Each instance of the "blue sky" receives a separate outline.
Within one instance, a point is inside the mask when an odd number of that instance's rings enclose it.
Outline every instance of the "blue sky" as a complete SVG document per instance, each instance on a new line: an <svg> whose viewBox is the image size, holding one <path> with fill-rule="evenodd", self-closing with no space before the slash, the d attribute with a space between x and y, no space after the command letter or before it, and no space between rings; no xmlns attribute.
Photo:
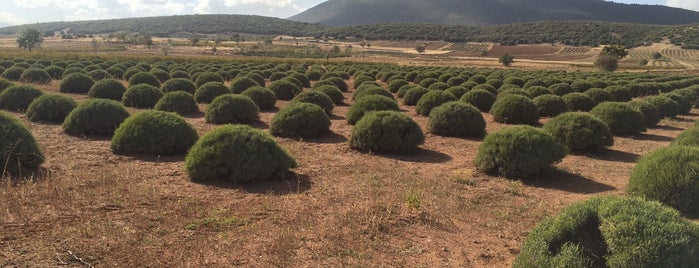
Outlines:
<svg viewBox="0 0 699 268"><path fill-rule="evenodd" d="M0 0L0 25L5 24L14 25L39 22L85 20L169 15L192 14L251 14L284 18L291 16L316 5L325 0ZM615 2L675 6L699 11L699 0L615 0Z"/></svg>

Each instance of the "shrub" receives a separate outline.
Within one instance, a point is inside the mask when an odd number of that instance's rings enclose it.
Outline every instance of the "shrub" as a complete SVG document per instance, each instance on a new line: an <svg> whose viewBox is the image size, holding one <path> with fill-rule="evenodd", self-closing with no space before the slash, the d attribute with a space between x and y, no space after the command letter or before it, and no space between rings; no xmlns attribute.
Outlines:
<svg viewBox="0 0 699 268"><path fill-rule="evenodd" d="M438 82L438 80L434 78L425 78L419 82L419 85L425 88L429 88L432 84Z"/></svg>
<svg viewBox="0 0 699 268"><path fill-rule="evenodd" d="M0 111L0 138L0 162L2 165L0 171L3 175L6 172L12 175L19 175L23 169L32 169L36 168L44 162L44 155L29 129L28 129L18 120L12 116Z"/></svg>
<svg viewBox="0 0 699 268"><path fill-rule="evenodd" d="M6 88L0 95L0 108L5 110L14 111L25 111L32 102L35 99L44 94L43 92L35 87L27 85L16 85Z"/></svg>
<svg viewBox="0 0 699 268"><path fill-rule="evenodd" d="M272 83L269 88L274 92L277 99L284 100L291 100L299 91L300 93L301 88L291 82L287 80L279 80Z"/></svg>
<svg viewBox="0 0 699 268"><path fill-rule="evenodd" d="M549 94L553 94L552 91L544 87L540 86L532 86L527 88L523 91L526 92L531 98L535 98L539 96Z"/></svg>
<svg viewBox="0 0 699 268"><path fill-rule="evenodd" d="M52 79L60 80L65 70L58 66L53 65L46 67L44 70L50 75Z"/></svg>
<svg viewBox="0 0 699 268"><path fill-rule="evenodd" d="M164 70L154 68L149 72L154 75L158 78L158 79L160 83L163 83L171 79L171 78L168 72Z"/></svg>
<svg viewBox="0 0 699 268"><path fill-rule="evenodd" d="M320 81L328 81L335 85L336 86L343 92L347 92L348 88L348 86L345 81L340 78L334 77L330 77L322 80Z"/></svg>
<svg viewBox="0 0 699 268"><path fill-rule="evenodd" d="M435 108L430 113L427 128L431 133L447 136L480 138L484 136L486 131L486 123L480 111L475 107L467 103L452 101L443 104Z"/></svg>
<svg viewBox="0 0 699 268"><path fill-rule="evenodd" d="M525 91L521 89L517 88L501 88L497 93L497 98L500 98L507 95L518 95L526 97L530 99L532 99L532 96Z"/></svg>
<svg viewBox="0 0 699 268"><path fill-rule="evenodd" d="M397 91L396 96L399 98L404 98L404 97L408 90L409 90L413 88L418 88L421 86L417 85L410 84L408 85L403 86Z"/></svg>
<svg viewBox="0 0 699 268"><path fill-rule="evenodd" d="M227 94L215 98L209 105L205 115L205 119L207 123L220 124L230 124L247 123L258 120L259 115L259 109L253 100L246 96Z"/></svg>
<svg viewBox="0 0 699 268"><path fill-rule="evenodd" d="M516 268L527 267L693 267L699 260L699 228L681 217L677 212L656 202L612 196L594 198L568 206L556 218L548 218L537 225L527 237L519 255L512 266Z"/></svg>
<svg viewBox="0 0 699 268"><path fill-rule="evenodd" d="M679 135L672 141L671 145L680 146L688 146L699 147L699 127L695 126L684 131Z"/></svg>
<svg viewBox="0 0 699 268"><path fill-rule="evenodd" d="M550 135L539 129L529 126L520 125L505 128L497 132L487 135L478 150L475 163L478 169L484 172L496 174L509 178L525 178L535 174L561 160L567 153L567 149L555 141Z"/></svg>
<svg viewBox="0 0 699 268"><path fill-rule="evenodd" d="M122 103L128 107L145 108L153 108L158 101L163 97L162 91L158 88L154 86L147 84L138 84L128 88L123 95L122 99Z"/></svg>
<svg viewBox="0 0 699 268"><path fill-rule="evenodd" d="M490 114L492 114L495 121L508 124L527 124L532 125L537 123L539 119L539 112L536 106L532 100L526 97L518 95L507 95L497 99L490 110Z"/></svg>
<svg viewBox="0 0 699 268"><path fill-rule="evenodd" d="M435 90L442 91L447 89L450 87L447 83L443 82L436 82L432 84L431 84L428 89L433 91Z"/></svg>
<svg viewBox="0 0 699 268"><path fill-rule="evenodd" d="M62 123L67 115L77 106L76 102L71 98L63 95L55 94L45 94L47 95L42 95L32 101L30 105L28 106L26 114L27 118L31 121L42 121L56 123Z"/></svg>
<svg viewBox="0 0 699 268"><path fill-rule="evenodd" d="M417 104L422 97L430 91L422 87L419 86L408 90L405 94L403 98L403 104L408 106L412 106L417 105Z"/></svg>
<svg viewBox="0 0 699 268"><path fill-rule="evenodd" d="M269 89L259 86L256 86L249 88L241 93L241 95L248 97L262 110L269 110L274 108L277 100L274 92Z"/></svg>
<svg viewBox="0 0 699 268"><path fill-rule="evenodd" d="M610 102L605 102L598 105L590 111L592 115L600 119L607 124L611 132L615 135L636 135L646 130L645 118L641 112L630 105L626 103Z"/></svg>
<svg viewBox="0 0 699 268"><path fill-rule="evenodd" d="M545 117L553 117L568 111L566 104L562 97L556 95L550 94L546 94L537 97L533 99L533 101L537 108L540 116Z"/></svg>
<svg viewBox="0 0 699 268"><path fill-rule="evenodd" d="M631 101L632 97L630 91L627 89L623 87L619 86L610 86L606 88L605 89L606 92L613 96L613 100L612 101L622 102L626 102Z"/></svg>
<svg viewBox="0 0 699 268"><path fill-rule="evenodd" d="M219 82L224 83L224 78L221 76L215 73L211 72L203 72L199 74L198 75L196 79L196 87L199 87L204 84L210 82Z"/></svg>
<svg viewBox="0 0 699 268"><path fill-rule="evenodd" d="M218 82L210 82L203 85L197 89L194 95L195 101L198 103L210 103L214 99L219 96L232 93L231 90L222 83Z"/></svg>
<svg viewBox="0 0 699 268"><path fill-rule="evenodd" d="M685 97L679 94L674 93L671 93L663 95L667 97L668 97L674 101L677 102L680 108L680 114L686 114L690 113L691 109L693 108L693 104Z"/></svg>
<svg viewBox="0 0 699 268"><path fill-rule="evenodd" d="M681 108L679 104L675 101L664 95L659 96L655 96L649 97L644 100L648 101L651 104L657 109L659 113L662 118L668 117L669 118L673 118L681 113Z"/></svg>
<svg viewBox="0 0 699 268"><path fill-rule="evenodd" d="M123 79L124 75L124 71L122 69L115 67L110 67L104 70L111 75L113 79Z"/></svg>
<svg viewBox="0 0 699 268"><path fill-rule="evenodd" d="M65 119L62 126L65 132L72 135L112 135L117 128L129 115L123 105L113 100L101 99L91 99L79 104Z"/></svg>
<svg viewBox="0 0 699 268"><path fill-rule="evenodd" d="M338 104L343 102L345 97L342 93L337 87L333 86L325 85L327 86L321 86L313 88L313 90L324 93L325 94L329 97L330 97L333 102L333 103Z"/></svg>
<svg viewBox="0 0 699 268"><path fill-rule="evenodd" d="M145 111L132 116L128 118L117 128L111 141L111 150L116 153L129 154L145 154L158 156L169 155L185 154L197 140L198 136L197 132L192 125L176 114L160 111ZM189 94L184 92L174 92L168 94Z"/></svg>
<svg viewBox="0 0 699 268"><path fill-rule="evenodd" d="M327 115L331 115L334 108L334 104L330 97L321 92L310 90L312 91L305 91L296 96L290 103L299 103L297 102L305 103L309 103L314 104L322 108Z"/></svg>
<svg viewBox="0 0 699 268"><path fill-rule="evenodd" d="M543 130L549 134L559 143L565 146L572 151L593 149L599 149L613 145L613 137L609 128L606 123L588 113L582 112L568 112L555 117L543 125Z"/></svg>
<svg viewBox="0 0 699 268"><path fill-rule="evenodd" d="M104 79L96 82L90 89L87 95L92 98L97 98L117 100L117 101L121 100L126 90L123 84L117 80L113 79Z"/></svg>
<svg viewBox="0 0 699 268"><path fill-rule="evenodd" d="M27 68L22 74L19 79L19 81L26 83L47 84L51 82L52 78L50 74L43 69L39 68Z"/></svg>
<svg viewBox="0 0 699 268"><path fill-rule="evenodd" d="M399 111L399 108L395 100L389 98L384 96L376 95L372 95L363 98L357 101L351 106L346 115L346 119L348 123L353 125L363 117L367 112L374 111L382 111L384 110Z"/></svg>
<svg viewBox="0 0 699 268"><path fill-rule="evenodd" d="M281 137L294 138L313 138L318 137L329 131L331 123L329 118L325 111L319 106L311 103L297 102L288 105L280 110L272 119L269 130L272 135Z"/></svg>
<svg viewBox="0 0 699 268"><path fill-rule="evenodd" d="M388 84L389 90L389 91L393 93L397 93L400 88L406 85L409 85L409 83L407 80L403 79L395 79L397 80L393 80Z"/></svg>
<svg viewBox="0 0 699 268"><path fill-rule="evenodd" d="M550 86L549 88L553 93L554 94L560 96L564 96L570 93L572 93L574 92L572 88L569 84L565 83L558 83Z"/></svg>
<svg viewBox="0 0 699 268"><path fill-rule="evenodd" d="M480 90L478 89L486 90L492 94L495 95L499 94L498 93L498 89L490 85L486 84L483 84L479 85L472 87L472 90Z"/></svg>
<svg viewBox="0 0 699 268"><path fill-rule="evenodd" d="M574 92L584 92L588 90L589 89L594 87L595 86L590 83L585 81L575 81L569 85L571 86L571 87Z"/></svg>
<svg viewBox="0 0 699 268"><path fill-rule="evenodd" d="M437 107L447 102L453 101L457 101L456 97L449 93L439 90L432 90L427 93L422 97L420 99L417 104L416 109L417 113L424 116L428 116L433 108Z"/></svg>
<svg viewBox="0 0 699 268"><path fill-rule="evenodd" d="M15 84L5 79L0 78L0 93L2 93L5 89L9 88L9 87L14 85Z"/></svg>
<svg viewBox="0 0 699 268"><path fill-rule="evenodd" d="M161 84L157 77L151 73L147 72L139 72L134 74L128 79L128 81L129 87L133 87L133 86L141 84L145 84L150 85L157 88L160 88Z"/></svg>
<svg viewBox="0 0 699 268"><path fill-rule="evenodd" d="M562 97L567 106L569 111L590 111L596 104L594 100L584 93L575 92L567 94Z"/></svg>
<svg viewBox="0 0 699 268"><path fill-rule="evenodd" d="M646 126L655 126L661 120L661 116L657 108L653 105L647 101L643 100L635 100L635 101L628 102L631 106L640 111L643 115L645 120Z"/></svg>
<svg viewBox="0 0 699 268"><path fill-rule="evenodd" d="M183 91L192 94L194 94L197 88L198 88L191 80L183 78L172 78L163 83L161 87L162 92L166 93L170 92L179 91Z"/></svg>
<svg viewBox="0 0 699 268"><path fill-rule="evenodd" d="M198 112L199 109L195 101L193 96L189 93L182 91L172 91L164 94L162 98L154 105L154 110L169 112L173 112L182 115L192 114Z"/></svg>
<svg viewBox="0 0 699 268"><path fill-rule="evenodd" d="M414 153L418 151L418 146L424 143L424 135L418 124L407 115L396 111L378 111L368 113L358 121L352 131L348 143L351 148L363 151L367 151L381 153Z"/></svg>
<svg viewBox="0 0 699 268"><path fill-rule="evenodd" d="M594 100L595 104L599 104L600 103L605 102L616 101L615 100L614 96L613 96L604 90L599 88L591 88L583 93L587 95Z"/></svg>
<svg viewBox="0 0 699 268"><path fill-rule="evenodd" d="M473 89L461 96L460 101L463 102L468 103L476 107L483 112L487 112L491 109L493 105L496 100L496 96L490 92L486 90L482 89Z"/></svg>
<svg viewBox="0 0 699 268"><path fill-rule="evenodd" d="M91 78L85 74L81 73L73 73L66 76L64 76L60 83L59 87L59 91L64 93L68 93L83 94L88 93L92 86L94 85L95 81Z"/></svg>
<svg viewBox="0 0 699 268"><path fill-rule="evenodd" d="M3 71L1 75L0 76L5 79L12 81L19 81L21 76L24 72L26 68L16 67L10 67Z"/></svg>
<svg viewBox="0 0 699 268"><path fill-rule="evenodd" d="M632 169L627 191L630 194L640 196L648 199L655 200L667 205L675 208L682 212L689 213L699 212L699 169L697 165L699 162L699 148L684 146L673 146L656 150L640 158L636 166Z"/></svg>
<svg viewBox="0 0 699 268"><path fill-rule="evenodd" d="M465 94L471 90L467 88L462 86L453 86L445 90L445 92L453 95L458 99L459 99Z"/></svg>
<svg viewBox="0 0 699 268"><path fill-rule="evenodd" d="M380 87L376 86L370 86L372 87L361 88L361 90L358 89L353 95L352 98L353 101L356 101L364 97L372 95L379 95L391 98L393 99L393 95L388 91Z"/></svg>

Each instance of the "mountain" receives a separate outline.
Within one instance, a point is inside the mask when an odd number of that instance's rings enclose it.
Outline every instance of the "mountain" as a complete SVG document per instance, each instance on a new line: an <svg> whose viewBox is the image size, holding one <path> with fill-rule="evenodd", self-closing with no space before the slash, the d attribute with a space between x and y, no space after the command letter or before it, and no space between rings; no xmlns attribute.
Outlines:
<svg viewBox="0 0 699 268"><path fill-rule="evenodd" d="M603 21L648 24L673 25L699 23L699 13L684 9L655 5L623 4L600 0L380 0L329 0L288 19L295 21L317 23L332 26L340 26L408 22L465 25L487 25L570 20Z"/></svg>

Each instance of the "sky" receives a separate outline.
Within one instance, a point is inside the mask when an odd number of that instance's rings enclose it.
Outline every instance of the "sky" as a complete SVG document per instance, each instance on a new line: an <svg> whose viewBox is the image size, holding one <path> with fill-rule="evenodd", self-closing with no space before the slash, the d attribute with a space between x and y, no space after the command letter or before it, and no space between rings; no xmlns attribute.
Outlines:
<svg viewBox="0 0 699 268"><path fill-rule="evenodd" d="M138 17L192 14L249 14L285 18L299 13L320 3L325 0L0 0L0 25L16 25L40 22L85 20ZM614 0L614 2L672 6L699 11L699 0Z"/></svg>

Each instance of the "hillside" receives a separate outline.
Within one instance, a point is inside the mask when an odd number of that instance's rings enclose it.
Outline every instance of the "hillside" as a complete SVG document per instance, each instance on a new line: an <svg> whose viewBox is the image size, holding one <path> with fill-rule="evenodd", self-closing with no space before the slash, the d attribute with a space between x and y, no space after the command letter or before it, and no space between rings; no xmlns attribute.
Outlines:
<svg viewBox="0 0 699 268"><path fill-rule="evenodd" d="M699 22L699 12L676 8L654 5L623 4L599 0L437 0L384 0L380 1L366 0L330 0L289 18L295 21L317 23L333 26L339 26L406 22L469 25L487 25L521 23L543 21L582 20L671 25L695 23Z"/></svg>

